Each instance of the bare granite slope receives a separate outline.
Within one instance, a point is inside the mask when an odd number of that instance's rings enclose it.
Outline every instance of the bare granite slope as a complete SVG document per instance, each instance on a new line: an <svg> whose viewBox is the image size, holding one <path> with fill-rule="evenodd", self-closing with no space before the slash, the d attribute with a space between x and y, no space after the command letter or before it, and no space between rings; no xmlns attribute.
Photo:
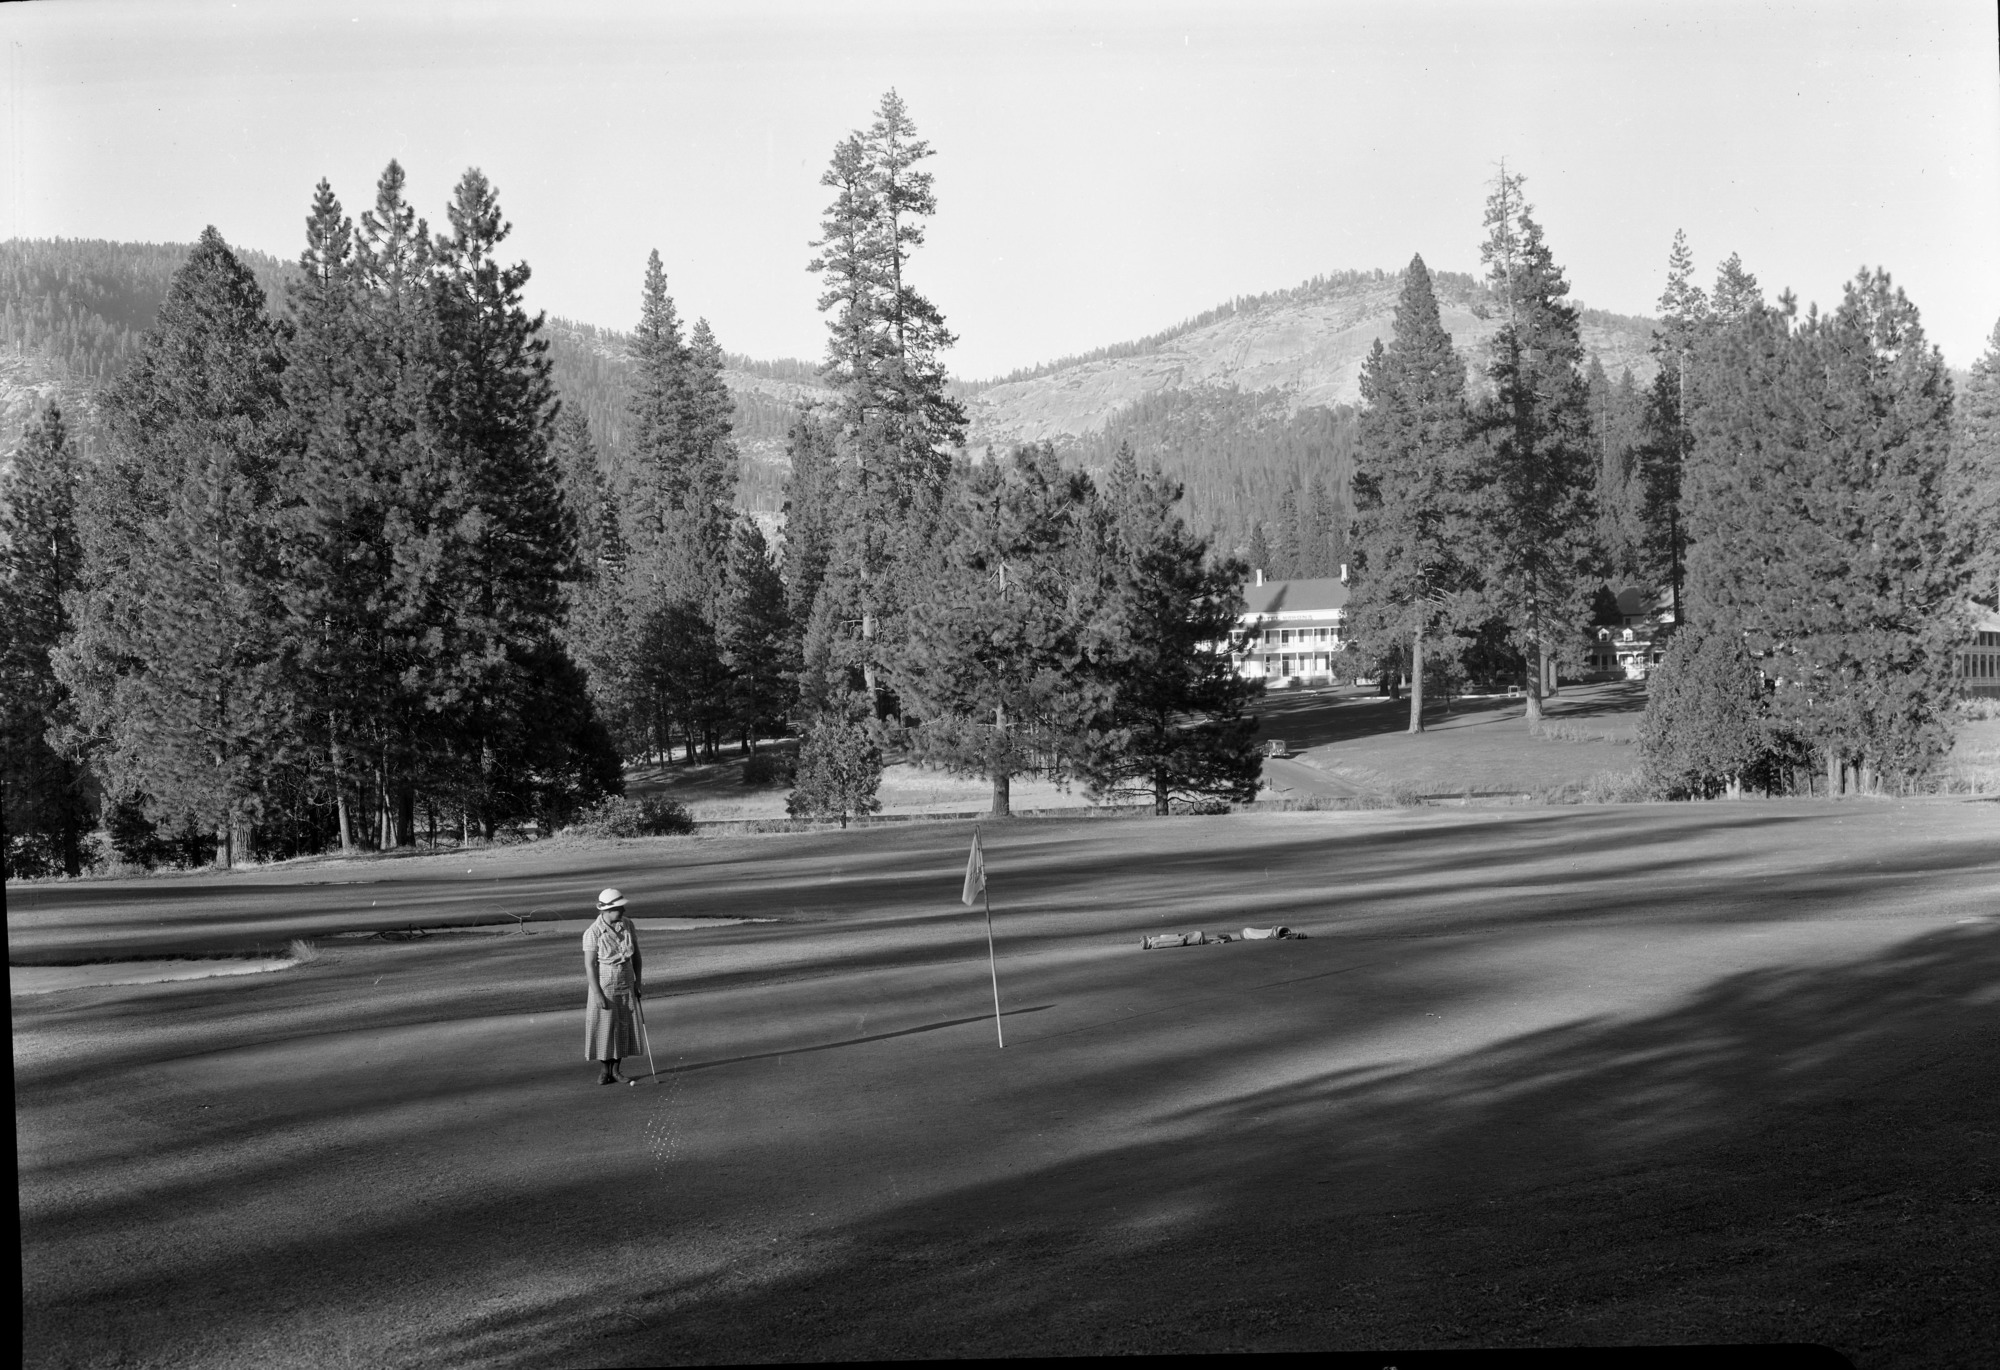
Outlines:
<svg viewBox="0 0 2000 1370"><path fill-rule="evenodd" d="M1157 391L1206 385L1231 385L1246 391L1277 390L1287 394L1293 407L1358 403L1361 366L1376 339L1390 339L1400 276L1391 277L1308 299L1278 301L1236 312L1189 330L1137 354L1084 360L1040 375L981 388L970 398L971 445L977 448L1084 435L1101 428L1114 412ZM1591 312L1582 329L1584 343L1614 379L1628 366L1642 385L1656 369L1647 351L1649 321ZM1502 324L1471 293L1441 292L1442 321L1477 376L1486 363L1491 339Z"/></svg>

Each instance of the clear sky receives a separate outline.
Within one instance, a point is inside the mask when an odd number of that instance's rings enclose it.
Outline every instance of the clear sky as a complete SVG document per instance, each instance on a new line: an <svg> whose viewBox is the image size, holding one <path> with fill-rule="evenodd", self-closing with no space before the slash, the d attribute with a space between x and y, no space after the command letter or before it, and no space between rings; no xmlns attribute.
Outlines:
<svg viewBox="0 0 2000 1370"><path fill-rule="evenodd" d="M57 0L0 7L5 45L0 234L187 241L213 222L230 241L294 257L313 184L323 175L356 214L391 156L405 164L419 209L440 223L452 181L476 164L498 185L537 308L592 323L631 326L647 250L658 247L684 314L709 317L725 347L758 356L819 357L824 338L805 261L827 193L817 183L832 147L894 85L932 143L940 207L915 277L961 335L953 370L974 378L1155 331L1232 296L1286 287L1318 272L1403 265L1418 250L1434 268L1475 271L1485 184L1502 158L1518 170L1579 299L1617 312L1652 313L1674 228L1687 230L1704 278L1733 249L1766 285L1827 306L1861 265L1884 265L1909 292L1952 365L1970 364L2000 315L2000 81L1993 0L1850 5L1645 3L1081 4L494 3Z"/></svg>

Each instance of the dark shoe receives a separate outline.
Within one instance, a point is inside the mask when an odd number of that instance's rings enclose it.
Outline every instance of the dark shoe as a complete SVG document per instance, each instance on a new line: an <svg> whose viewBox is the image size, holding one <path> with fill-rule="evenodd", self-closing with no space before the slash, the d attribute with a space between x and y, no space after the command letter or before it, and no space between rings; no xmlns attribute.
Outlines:
<svg viewBox="0 0 2000 1370"><path fill-rule="evenodd" d="M599 1077L597 1083L602 1086L617 1083L609 1063L601 1063Z"/></svg>
<svg viewBox="0 0 2000 1370"><path fill-rule="evenodd" d="M622 1082L627 1078L622 1075L621 1062L617 1061L612 1061L608 1067L609 1073L613 1082Z"/></svg>

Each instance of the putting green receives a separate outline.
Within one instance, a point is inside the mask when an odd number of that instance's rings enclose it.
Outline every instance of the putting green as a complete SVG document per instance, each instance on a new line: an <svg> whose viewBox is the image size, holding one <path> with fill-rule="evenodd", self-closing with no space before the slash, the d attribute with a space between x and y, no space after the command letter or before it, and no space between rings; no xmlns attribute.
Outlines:
<svg viewBox="0 0 2000 1370"><path fill-rule="evenodd" d="M321 960L277 975L68 990L13 999L28 1363L603 1364L800 1358L1581 1342L1796 1340L1831 1342L1866 1365L1976 1360L2000 1314L1987 1266L2000 1243L2000 1094L2000 816L1990 803L1733 804L1024 821L984 828L1007 1048L996 1049L982 918L957 903L970 823L602 844L9 891L14 960L209 953L318 938ZM657 1079L602 1089L582 1056L580 930L602 885L625 889L642 924ZM1283 923L1310 938L1139 951L1143 934ZM482 923L393 943L355 934Z"/></svg>

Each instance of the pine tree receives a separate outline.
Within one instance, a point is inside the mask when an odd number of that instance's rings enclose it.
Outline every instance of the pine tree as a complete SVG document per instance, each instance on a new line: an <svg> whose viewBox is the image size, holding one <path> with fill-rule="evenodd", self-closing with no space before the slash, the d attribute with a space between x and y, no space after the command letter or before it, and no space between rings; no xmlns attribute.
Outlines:
<svg viewBox="0 0 2000 1370"><path fill-rule="evenodd" d="M8 878L59 873L77 877L92 856L88 838L96 798L87 771L78 757L50 740L72 728L69 694L55 673L50 657L71 630L66 598L81 586L81 551L75 526L80 467L61 408L51 405L25 433L10 467L0 472L0 820L0 851Z"/></svg>
<svg viewBox="0 0 2000 1370"><path fill-rule="evenodd" d="M1685 623L1683 600L1687 539L1681 489L1685 462L1693 441L1688 417L1696 358L1707 342L1712 317L1706 295L1692 283L1693 261L1683 233L1677 230L1670 250L1668 282L1660 300L1661 326L1651 349L1660 366L1648 396L1644 420L1644 440L1640 450L1642 554L1654 583L1670 589L1674 623Z"/></svg>
<svg viewBox="0 0 2000 1370"><path fill-rule="evenodd" d="M1649 674L1647 701L1639 729L1639 748L1650 789L1667 799L1711 799L1723 793L1738 797L1745 784L1772 779L1771 730L1767 717L1764 680L1744 651L1741 635L1698 626L1676 633L1661 663Z"/></svg>
<svg viewBox="0 0 2000 1370"><path fill-rule="evenodd" d="M1973 364L1955 406L1948 506L1958 555L1966 560L1971 591L1990 607L2000 605L2000 325L1996 324L1984 355Z"/></svg>
<svg viewBox="0 0 2000 1370"><path fill-rule="evenodd" d="M1615 384L1609 380L1598 357L1592 355L1586 376L1589 389L1593 442L1598 462L1596 500L1599 511L1599 540L1604 549L1610 570L1624 582L1643 574L1642 532L1641 528L1643 485L1636 477L1641 440L1642 402L1629 366Z"/></svg>
<svg viewBox="0 0 2000 1370"><path fill-rule="evenodd" d="M796 669L790 659L793 637L786 611L786 588L773 564L762 532L753 521L739 523L733 545L727 593L718 633L720 653L732 681L734 719L746 749L754 751L756 739L778 731L788 711Z"/></svg>
<svg viewBox="0 0 2000 1370"><path fill-rule="evenodd" d="M1268 578L1276 578L1274 556L1265 532L1263 520L1253 520L1246 550L1246 558L1253 572L1261 572Z"/></svg>
<svg viewBox="0 0 2000 1370"><path fill-rule="evenodd" d="M834 191L808 268L825 282L817 306L828 317L828 354L821 374L836 392L834 444L843 470L843 539L833 555L848 568L859 611L862 671L879 710L886 702L879 674L882 624L903 614L895 590L910 580L897 563L930 554L954 447L964 442L964 409L947 390L941 355L954 341L939 310L914 287L908 270L912 252L924 242L924 220L937 211L931 176L918 167L933 154L893 90L882 99L873 125L839 142L821 184Z"/></svg>
<svg viewBox="0 0 2000 1370"><path fill-rule="evenodd" d="M669 511L686 505L687 488L683 431L688 408L687 350L659 254L650 252L644 276L640 319L632 335L629 353L631 361L624 466L614 483L623 515L622 538L636 559L651 561L664 534Z"/></svg>
<svg viewBox="0 0 2000 1370"><path fill-rule="evenodd" d="M1242 583L1249 569L1237 560L1211 561L1207 542L1191 534L1177 511L1182 489L1156 473L1141 474L1128 445L1122 448L1101 496L1111 582L1104 611L1091 632L1090 654L1108 689L1108 703L1094 721L1082 773L1098 794L1135 790L1152 798L1156 814L1167 814L1175 798L1204 797L1247 802L1254 799L1263 767L1256 743L1257 720L1245 711L1263 687L1237 673L1234 654L1243 646L1236 624L1243 609Z"/></svg>
<svg viewBox="0 0 2000 1370"><path fill-rule="evenodd" d="M560 475L560 489L564 506L575 529L578 577L593 582L600 573L605 547L607 495L601 459L588 422L579 409L563 408L556 421L551 439L553 460Z"/></svg>
<svg viewBox="0 0 2000 1370"><path fill-rule="evenodd" d="M1963 634L1966 560L1946 512L1952 393L1942 361L1926 343L1916 309L1879 270L1855 278L1836 312L1798 319L1792 302L1746 315L1720 332L1705 380L1686 492L1691 535L1690 594L1695 613L1740 636L1777 686L1770 705L1776 723L1815 749L1826 769L1829 793L1915 783L1949 746L1953 651Z"/></svg>
<svg viewBox="0 0 2000 1370"><path fill-rule="evenodd" d="M881 748L869 723L846 709L819 713L802 737L794 788L787 798L787 813L796 818L837 818L844 830L851 816L861 816L880 810L878 794L883 767Z"/></svg>
<svg viewBox="0 0 2000 1370"><path fill-rule="evenodd" d="M284 597L294 649L294 681L302 706L292 726L309 737L321 736L335 795L338 834L343 851L357 845L349 793L357 740L369 720L385 720L389 713L377 689L386 682L381 659L386 574L390 557L380 496L394 486L379 478L379 393L371 393L382 373L368 354L375 337L367 322L354 254L354 227L325 179L316 186L299 279L291 285L291 329L286 335L283 393L293 441L284 473L281 556L288 592Z"/></svg>
<svg viewBox="0 0 2000 1370"><path fill-rule="evenodd" d="M729 561L729 539L734 517L739 465L733 430L734 401L723 377L723 355L706 320L700 319L690 335L686 360L686 405L681 442L684 455L685 491L681 498L704 561L711 568L708 583L719 586Z"/></svg>
<svg viewBox="0 0 2000 1370"><path fill-rule="evenodd" d="M815 415L804 412L794 417L787 436L788 472L783 509L783 561L788 619L801 634L810 618L832 554L839 511L834 439Z"/></svg>
<svg viewBox="0 0 2000 1370"><path fill-rule="evenodd" d="M56 657L57 676L73 692L83 730L103 744L102 763L114 793L143 793L154 815L215 830L222 864L230 864L262 809L268 780L284 755L283 607L277 570L274 484L284 432L280 384L283 362L259 286L211 226L177 275L141 354L104 401L111 431L110 454L88 481L78 520L86 572L76 631Z"/></svg>
<svg viewBox="0 0 2000 1370"><path fill-rule="evenodd" d="M1489 375L1495 393L1478 408L1477 424L1489 443L1487 520L1491 535L1486 580L1492 608L1508 624L1512 644L1530 658L1527 716L1532 726L1540 721L1543 693L1553 685L1558 663L1578 652L1590 594L1602 580L1602 552L1597 545L1587 388L1580 369L1582 355L1577 310L1564 299L1570 290L1521 194L1523 179L1502 169L1487 207L1488 241L1481 247L1491 283L1506 309L1506 321L1493 339Z"/></svg>
<svg viewBox="0 0 2000 1370"><path fill-rule="evenodd" d="M966 420L962 405L948 391L941 356L955 341L938 309L912 285L907 273L910 256L924 242L924 220L937 213L932 174L918 168L934 154L928 143L920 138L903 102L893 89L884 95L865 139L876 187L874 201L880 220L877 231L887 275L886 348L889 427L895 444L894 477L901 489L926 492L934 500L942 492L952 449L963 444Z"/></svg>
<svg viewBox="0 0 2000 1370"><path fill-rule="evenodd" d="M1362 370L1361 387L1364 405L1353 487L1356 510L1353 531L1354 582L1348 612L1351 633L1371 652L1407 641L1410 651L1411 706L1409 732L1422 733L1426 646L1477 620L1478 578L1471 559L1477 543L1463 360L1443 330L1428 270L1418 255L1406 271L1389 348L1377 340Z"/></svg>
<svg viewBox="0 0 2000 1370"><path fill-rule="evenodd" d="M919 721L910 734L911 759L991 779L995 817L1010 813L1011 778L1030 773L1060 780L1074 773L1084 754L1089 723L1105 708L1105 682L1090 666L1088 633L1102 587L1080 579L1071 560L1089 547L1093 499L1087 476L1063 471L1051 447L1019 449L1010 460L971 468L947 508L949 536L930 598L911 607L907 647L895 665L892 685Z"/></svg>
<svg viewBox="0 0 2000 1370"><path fill-rule="evenodd" d="M503 267L494 255L510 232L491 184L474 168L460 178L449 213L452 232L436 244L438 267L430 290L443 357L432 406L449 479L442 583L450 597L435 606L444 624L432 707L457 719L458 788L489 836L508 813L504 798L516 782L503 768L515 733L535 725L525 711L534 664L550 650L562 618L562 583L575 565L575 528L563 503L548 440L555 408L541 318L527 316L520 299L531 272L525 262Z"/></svg>
<svg viewBox="0 0 2000 1370"><path fill-rule="evenodd" d="M1287 487L1279 495L1274 523L1276 537L1272 552L1272 576L1278 579L1292 579L1301 577L1304 548L1300 534L1297 491L1295 487Z"/></svg>
<svg viewBox="0 0 2000 1370"><path fill-rule="evenodd" d="M1718 268L1717 281L1711 297L1710 315L1720 324L1732 324L1764 309L1764 301L1756 277L1743 268L1739 254L1733 253Z"/></svg>

